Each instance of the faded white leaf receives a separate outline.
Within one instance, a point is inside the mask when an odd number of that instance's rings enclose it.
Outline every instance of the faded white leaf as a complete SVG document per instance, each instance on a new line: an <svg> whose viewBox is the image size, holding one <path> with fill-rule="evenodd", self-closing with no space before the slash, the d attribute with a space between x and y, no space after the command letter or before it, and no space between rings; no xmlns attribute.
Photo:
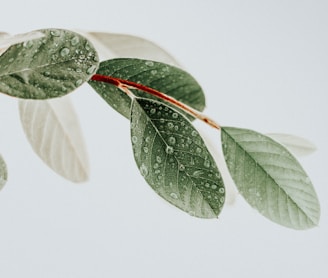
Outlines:
<svg viewBox="0 0 328 278"><path fill-rule="evenodd" d="M303 138L298 136L288 134L276 133L271 133L266 135L268 135L268 136L284 145L286 147L295 155L299 156L303 156L308 155L313 153L316 149L315 145L306 139Z"/></svg>
<svg viewBox="0 0 328 278"><path fill-rule="evenodd" d="M19 105L20 117L24 131L33 149L47 165L60 175L73 182L82 182L87 180L89 175L89 168L88 159L79 123L74 109L68 97L62 97L49 100L20 100Z"/></svg>
<svg viewBox="0 0 328 278"><path fill-rule="evenodd" d="M105 60L115 58L133 58L146 59L160 62L176 66L179 66L179 63L166 51L162 48L156 44L148 40L135 36L123 34L118 34L99 32L81 32L85 37L91 41L97 50L101 60Z"/></svg>

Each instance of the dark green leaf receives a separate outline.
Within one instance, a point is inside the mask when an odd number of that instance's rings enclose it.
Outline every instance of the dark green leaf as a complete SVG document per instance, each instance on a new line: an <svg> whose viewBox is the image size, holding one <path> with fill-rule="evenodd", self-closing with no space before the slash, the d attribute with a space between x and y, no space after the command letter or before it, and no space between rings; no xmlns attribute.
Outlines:
<svg viewBox="0 0 328 278"><path fill-rule="evenodd" d="M5 163L1 155L0 156L0 191L3 188L7 180L7 168Z"/></svg>
<svg viewBox="0 0 328 278"><path fill-rule="evenodd" d="M139 168L141 173L152 188L162 197L180 209L194 216L204 218L213 218L217 217L221 210L224 203L225 195L225 191L224 184L215 162L206 147L201 137L188 120L183 115L164 104L153 100L138 98L133 100L131 114L131 138L135 160Z"/></svg>
<svg viewBox="0 0 328 278"><path fill-rule="evenodd" d="M241 195L245 198L248 203L266 217L275 222L288 227L296 229L306 229L317 225L320 217L320 208L316 193L309 178L293 155L284 147L280 144L268 137L250 130L227 127L223 127L221 133L224 156L229 170Z"/></svg>
<svg viewBox="0 0 328 278"><path fill-rule="evenodd" d="M22 98L39 99L44 99L62 96L74 90L90 78L96 72L98 65L98 59L97 54L92 45L83 37L73 32L59 29L48 29L38 31L43 33L44 37L13 45L4 53L0 56L0 92L13 96Z"/></svg>
<svg viewBox="0 0 328 278"><path fill-rule="evenodd" d="M202 112L205 107L205 98L202 89L193 77L186 72L178 68L161 63L147 60L123 58L121 59L115 59L106 61L101 63L99 68L96 74L106 75L131 81L145 85L173 97L178 100ZM112 107L124 116L129 119L130 115L131 101L129 97L114 86L109 84L93 81L89 81L89 83ZM134 93L139 97L155 99L156 98L140 91L135 90Z"/></svg>

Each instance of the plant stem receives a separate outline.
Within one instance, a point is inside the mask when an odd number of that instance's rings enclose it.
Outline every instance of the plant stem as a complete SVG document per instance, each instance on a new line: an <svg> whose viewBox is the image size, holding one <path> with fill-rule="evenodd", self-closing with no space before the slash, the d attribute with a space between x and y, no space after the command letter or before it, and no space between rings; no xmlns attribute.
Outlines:
<svg viewBox="0 0 328 278"><path fill-rule="evenodd" d="M220 125L218 124L207 116L187 105L161 92L141 84L137 83L131 81L104 75L96 74L91 77L91 81L98 81L103 82L114 85L120 89L127 94L127 89L138 89L146 93L150 94L168 102L181 109L189 114L194 117L199 119L214 128L220 130Z"/></svg>

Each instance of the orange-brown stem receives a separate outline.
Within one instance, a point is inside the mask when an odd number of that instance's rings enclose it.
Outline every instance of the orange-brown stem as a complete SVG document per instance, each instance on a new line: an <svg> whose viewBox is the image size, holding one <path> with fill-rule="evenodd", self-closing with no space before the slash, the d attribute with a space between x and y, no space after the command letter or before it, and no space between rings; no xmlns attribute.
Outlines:
<svg viewBox="0 0 328 278"><path fill-rule="evenodd" d="M220 125L216 123L216 122L200 112L185 104L179 101L174 98L154 89L141 84L137 83L131 81L104 75L96 74L91 77L91 81L96 81L105 82L113 85L119 88L123 91L126 92L124 89L138 89L157 97L170 103L186 112L192 116L199 119L203 121L214 128L220 130Z"/></svg>

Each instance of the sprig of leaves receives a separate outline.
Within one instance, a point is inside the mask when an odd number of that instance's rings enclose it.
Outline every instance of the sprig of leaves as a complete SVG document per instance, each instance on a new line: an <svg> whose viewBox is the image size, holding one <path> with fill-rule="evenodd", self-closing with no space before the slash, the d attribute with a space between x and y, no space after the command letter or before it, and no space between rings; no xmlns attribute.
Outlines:
<svg viewBox="0 0 328 278"><path fill-rule="evenodd" d="M287 227L297 229L307 229L315 226L319 223L320 211L319 202L311 181L299 163L286 147L269 137L251 130L229 127L222 127L201 113L205 107L205 97L201 87L192 76L180 68L156 61L131 58L110 59L99 64L97 52L89 40L92 36L103 50L113 42L113 52L122 53L116 42L121 38L100 33L86 33L85 36L70 31L57 29L46 29L22 36L12 40L13 44L0 56L0 91L11 96L27 99L47 99L66 95L87 81L110 106L131 121L131 140L135 160L141 174L157 194L178 208L194 216L202 218L216 218L222 210L225 199L225 187L219 170L202 137L192 124L192 120L196 117L220 130L223 153L229 171L240 193L250 205L270 220ZM40 153L38 154L57 172L74 181L85 180L85 165L79 154L72 155L70 165L55 162L64 154L59 155L57 151L63 147L63 152L67 153L66 141L57 140L52 155ZM305 140L275 136L287 144L292 145L296 151L307 152L312 151L313 146ZM34 125L43 125L42 120L29 121L28 117L34 108L32 104L28 109L32 109L23 120L29 140L35 135ZM51 120L64 135L67 126L60 114ZM7 171L3 160L0 156L0 188L7 179ZM52 139L43 131L41 141L51 143ZM145 43L144 49L156 49L155 44ZM38 139L30 142L38 152ZM96 74L107 78L97 79L92 77ZM58 103L64 107L67 103L56 102L58 112ZM72 169L77 169L77 175L72 175ZM175 60L159 51L171 61ZM22 102L21 111L26 110ZM127 41L133 41L133 37L129 37ZM54 106L49 104L47 110ZM79 164L80 168L73 168Z"/></svg>

